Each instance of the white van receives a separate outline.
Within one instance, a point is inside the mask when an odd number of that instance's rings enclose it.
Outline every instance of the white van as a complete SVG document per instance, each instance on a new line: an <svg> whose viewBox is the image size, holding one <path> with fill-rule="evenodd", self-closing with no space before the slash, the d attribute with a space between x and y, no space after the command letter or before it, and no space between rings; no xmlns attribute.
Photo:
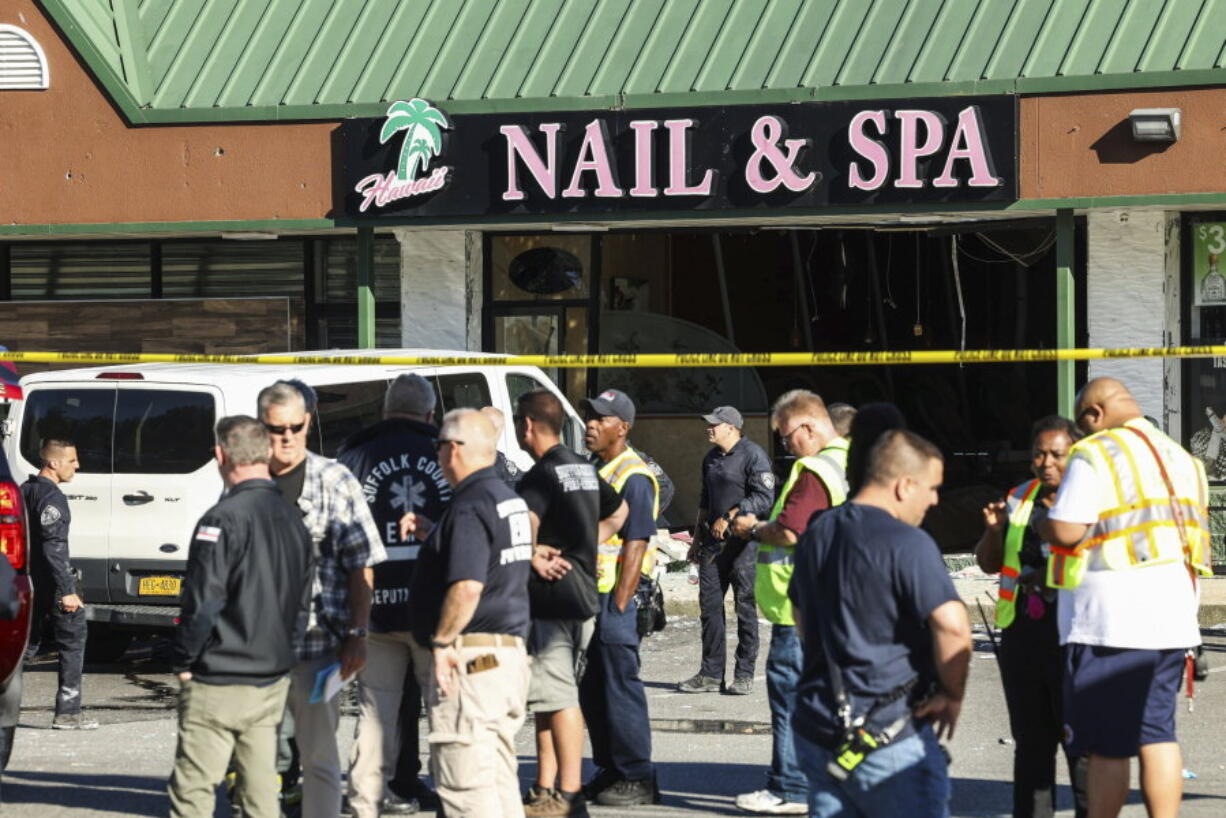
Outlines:
<svg viewBox="0 0 1226 818"><path fill-rule="evenodd" d="M551 380L535 367L436 366L432 367L310 364L283 366L254 365L140 364L44 372L23 378L24 398L10 411L11 434L6 444L16 481L37 472L40 439L63 436L76 442L81 468L74 480L62 486L71 507L70 549L74 566L80 571L91 631L91 654L100 660L123 653L133 628L172 627L193 524L220 496L222 484L212 457L213 429L218 418L234 414L255 415L258 391L279 379L296 378L315 388L319 404L308 445L313 450L331 457L347 436L379 420L387 384L399 373L414 371L434 382L438 396L436 416L455 408L495 405L509 418L499 448L523 470L532 462L516 443L510 417L519 394L546 387L561 399L570 419L563 432L566 445L583 452L582 422ZM429 350L366 350L298 353L313 356L443 356L472 354Z"/></svg>

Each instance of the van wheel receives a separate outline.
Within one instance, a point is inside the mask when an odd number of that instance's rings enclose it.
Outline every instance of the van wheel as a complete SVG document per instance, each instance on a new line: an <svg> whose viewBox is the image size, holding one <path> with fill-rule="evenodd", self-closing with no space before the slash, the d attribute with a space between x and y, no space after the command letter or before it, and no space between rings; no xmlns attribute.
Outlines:
<svg viewBox="0 0 1226 818"><path fill-rule="evenodd" d="M107 625L90 622L88 631L85 654L85 661L92 663L114 663L120 661L133 640L132 632L112 628Z"/></svg>

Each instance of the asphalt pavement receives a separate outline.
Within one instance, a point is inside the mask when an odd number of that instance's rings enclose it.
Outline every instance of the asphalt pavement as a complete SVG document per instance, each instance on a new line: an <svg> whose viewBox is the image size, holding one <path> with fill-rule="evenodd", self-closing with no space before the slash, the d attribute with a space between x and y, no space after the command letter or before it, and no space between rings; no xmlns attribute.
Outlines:
<svg viewBox="0 0 1226 818"><path fill-rule="evenodd" d="M42 656L27 671L23 713L13 755L3 783L4 816L162 816L168 812L165 783L174 763L176 683L166 669L157 640L142 640L119 664L87 667L84 696L88 711L102 723L97 732L50 731L55 675L54 656ZM762 666L770 628L762 622L762 647L752 696L676 693L674 684L698 670L698 622L693 616L673 616L666 630L646 640L643 650L643 674L647 684L663 803L654 807L620 811L593 807L593 815L679 816L684 815L739 815L733 804L734 795L762 787L770 753L769 717ZM1006 816L1010 813L1012 748L995 659L985 631L979 630L967 699L956 735L952 741L953 816ZM1195 713L1189 714L1181 700L1179 726L1187 767L1197 777L1186 781L1183 815L1207 818L1226 815L1226 745L1220 725L1226 722L1226 672L1226 630L1205 630L1213 676L1198 689ZM519 735L520 774L526 785L534 773L532 734L527 726ZM1138 818L1146 813L1135 790L1123 815ZM1061 778L1060 815L1072 815L1066 779ZM354 723L351 712L343 721L341 735L346 752ZM682 584L669 584L675 598L691 592Z"/></svg>

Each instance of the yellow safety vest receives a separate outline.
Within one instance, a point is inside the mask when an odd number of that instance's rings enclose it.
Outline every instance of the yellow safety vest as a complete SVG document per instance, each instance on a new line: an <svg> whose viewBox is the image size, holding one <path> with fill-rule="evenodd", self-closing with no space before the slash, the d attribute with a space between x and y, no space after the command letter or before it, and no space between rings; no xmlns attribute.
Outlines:
<svg viewBox="0 0 1226 818"><path fill-rule="evenodd" d="M755 575L755 598L766 619L774 624L794 625L795 621L788 591L794 569L794 546L774 545L759 543ZM829 493L831 507L842 504L847 499L846 466L847 446L845 438L837 438L816 455L797 458L771 512L770 522L777 520L794 486L804 472L809 471L816 475Z"/></svg>
<svg viewBox="0 0 1226 818"><path fill-rule="evenodd" d="M1006 629L1014 622L1016 614L1016 596L1021 569L1020 556L1025 532L1030 520L1035 500L1042 485L1037 479L1017 486L1011 491L1006 500L1009 516L1003 549L1003 563L1000 574L995 620L998 628Z"/></svg>
<svg viewBox="0 0 1226 818"><path fill-rule="evenodd" d="M634 475L644 475L651 481L654 490L652 517L654 521L659 515L659 487L657 479L645 462L631 447L627 446L626 450L599 469L599 475L616 490L621 493L627 481ZM597 574L597 588L599 593L609 593L616 587L621 568L623 539L616 532L610 539L598 546L596 570ZM654 566L656 549L649 538L647 549L642 562L642 574L649 576Z"/></svg>
<svg viewBox="0 0 1226 818"><path fill-rule="evenodd" d="M1185 561L1194 582L1196 574L1211 576L1207 481L1202 463L1144 419L1133 419L1121 427L1101 431L1074 444L1069 457L1084 457L1113 491L1115 505L1102 513L1085 538L1071 549L1052 545L1048 565L1047 585L1068 590L1079 585L1088 570L1128 570ZM1187 548L1178 532L1181 526L1186 535ZM1168 489L1168 478L1175 494Z"/></svg>

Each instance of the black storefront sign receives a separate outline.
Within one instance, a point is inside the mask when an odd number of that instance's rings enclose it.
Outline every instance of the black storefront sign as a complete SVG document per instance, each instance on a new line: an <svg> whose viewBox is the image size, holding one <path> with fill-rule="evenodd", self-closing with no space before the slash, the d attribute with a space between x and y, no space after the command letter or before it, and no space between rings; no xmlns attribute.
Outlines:
<svg viewBox="0 0 1226 818"><path fill-rule="evenodd" d="M387 117L347 120L339 128L341 170L336 194L339 216L367 221L452 217L532 216L843 207L885 208L913 204L1009 203L1017 198L1017 104L1013 96L993 96L661 109L449 116L420 98L392 104Z"/></svg>

